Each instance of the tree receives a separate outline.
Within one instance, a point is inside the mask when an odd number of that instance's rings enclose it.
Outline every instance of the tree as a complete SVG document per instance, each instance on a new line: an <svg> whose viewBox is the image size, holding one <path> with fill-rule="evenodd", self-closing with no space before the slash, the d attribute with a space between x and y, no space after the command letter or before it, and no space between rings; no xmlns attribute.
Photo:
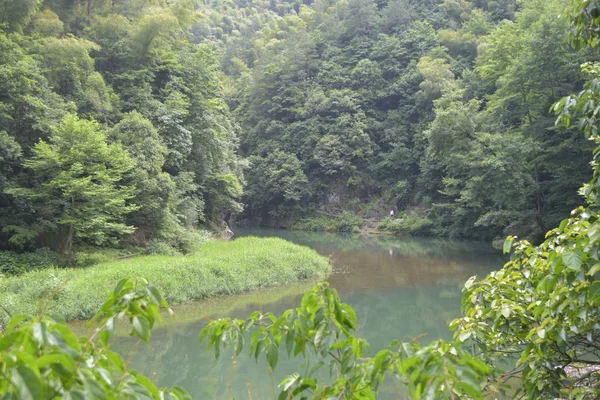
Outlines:
<svg viewBox="0 0 600 400"><path fill-rule="evenodd" d="M176 188L175 183L170 175L163 170L168 150L151 122L136 111L124 115L122 120L111 129L109 135L111 141L119 143L126 149L135 161L135 167L126 173L123 177L124 182L135 188L134 195L134 202L139 205L139 209L132 211L127 218L128 223L136 227L136 235L143 243L149 237L164 234L169 230L174 213L173 206Z"/></svg>
<svg viewBox="0 0 600 400"><path fill-rule="evenodd" d="M50 137L48 142L42 140L33 149L33 155L23 164L32 170L35 181L32 187L19 187L5 190L16 198L30 201L34 210L34 221L26 232L30 238L50 230L58 233L62 243L62 250L68 255L72 253L74 242L85 240L96 245L116 242L117 236L134 232L132 226L124 224L124 217L139 207L129 202L134 196L134 187L122 185L123 176L136 165L120 144L107 144L105 135L97 122L80 119L72 115L67 115ZM12 243L22 243L28 236L24 233L18 233L11 238Z"/></svg>
<svg viewBox="0 0 600 400"><path fill-rule="evenodd" d="M29 22L32 16L37 10L42 2L41 0L23 0L19 1L7 0L0 0L0 25L5 24L9 26L12 31L22 31L24 26Z"/></svg>
<svg viewBox="0 0 600 400"><path fill-rule="evenodd" d="M503 245L506 253L513 247L514 252L504 268L477 282L472 279L466 284L463 299L463 317L453 322L457 338L462 341L471 338L489 363L502 363L508 355L518 360L515 368L503 376L520 375L522 384L513 397L532 399L552 399L558 397L576 399L595 399L600 395L598 363L600 359L600 265L598 256L600 243L600 199L598 185L600 170L596 148L592 162L593 179L580 190L587 204L574 210L571 217L562 221L559 226L546 234L546 240L537 248L526 241L515 242L510 236ZM553 108L558 117L557 122L569 127L572 120L578 120L587 138L597 146L600 142L598 132L597 103L600 98L600 70L596 64L587 64L582 68L591 78L580 93L563 98ZM587 46L598 50L600 36L598 32L600 7L597 3L575 0L570 8L573 27L570 41L576 47Z"/></svg>

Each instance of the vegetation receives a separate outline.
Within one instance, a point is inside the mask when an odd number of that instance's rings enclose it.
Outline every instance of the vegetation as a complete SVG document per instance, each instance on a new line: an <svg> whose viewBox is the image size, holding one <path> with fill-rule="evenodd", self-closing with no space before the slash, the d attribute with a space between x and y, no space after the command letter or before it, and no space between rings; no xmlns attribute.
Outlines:
<svg viewBox="0 0 600 400"><path fill-rule="evenodd" d="M220 227L224 218L230 213L239 211L243 178L242 163L236 154L238 129L221 94L217 55L209 45L197 45L189 29L200 17L191 2L103 1L32 0L20 1L1 0L0 5L0 88L0 247L19 251L48 247L70 256L76 246L143 245L155 239L180 248L179 238L199 226Z"/></svg>
<svg viewBox="0 0 600 400"><path fill-rule="evenodd" d="M241 210L243 161L236 156L238 129L227 107L231 106L242 125L241 148L253 168L247 170L246 217L275 224L332 205L342 209L356 198L386 206L423 209L425 216L383 222L391 230L429 230L436 235L489 238L508 232L525 236L550 230L538 247L509 235L503 247L512 257L503 269L465 285L463 316L452 323L454 342L436 341L428 345L396 342L370 357L367 343L356 334L356 314L324 283L305 294L300 306L279 316L257 312L244 319L213 320L200 335L218 356L225 346L240 354L248 341L251 357L265 357L272 370L277 367L280 350L310 360L310 367L289 376L280 385L280 398L332 398L375 399L380 385L390 374L406 384L413 399L483 398L504 395L517 399L597 399L600 395L600 260L599 121L600 83L600 3L580 0L466 1L348 0L221 2L197 5L192 1L0 0L0 206L4 248L35 249L49 243L69 256L75 244L151 243L149 253L180 246L179 237L202 223L214 224ZM204 244L189 256L149 256L101 264L89 269L46 269L0 280L0 303L5 314L0 339L0 395L9 398L190 398L181 388L160 390L108 348L116 318L128 317L134 336L147 343L161 307L167 307L157 288L173 303L326 275L329 264L313 251L275 239L249 239ZM88 317L96 312L105 293L111 293L92 322L99 325L87 338L78 338L50 312L69 318ZM589 178L586 153L595 147L591 181L575 197L574 187ZM331 228L354 227L355 216L337 213ZM147 276L156 286L123 277ZM219 76L216 48L221 49L223 76ZM325 226L325 220L303 220L307 226ZM574 121L586 136L575 134ZM574 206L570 219L561 219ZM507 386L517 376L516 388Z"/></svg>
<svg viewBox="0 0 600 400"><path fill-rule="evenodd" d="M515 242L511 236L504 243L504 252L514 251L509 262L501 269L478 281L472 278L466 283L463 299L463 316L451 323L456 338L453 343L436 342L423 348L410 344L394 343L371 358L363 358L365 343L353 333L357 322L352 309L340 303L337 295L325 286L316 288L304 298L300 308L286 311L282 316L253 314L246 320L220 320L212 322L202 333L218 357L221 344L231 345L238 354L244 347L243 332L252 331L250 355L256 357L264 354L272 369L277 365L280 344L284 342L288 354L317 357L316 369L329 366L329 375L323 380L310 370L288 376L282 383L280 398L306 397L321 398L332 396L350 398L376 398L376 389L388 373L406 382L412 398L485 398L489 396L507 395L516 399L596 399L600 394L599 343L600 265L598 253L600 225L599 213L600 199L597 182L600 175L600 164L594 156L592 181L581 189L587 206L574 209L572 216L547 233L544 242L536 247L525 241ZM599 66L593 62L582 67L592 77L581 93L564 98L554 106L559 122L568 127L575 118L590 141L597 145L600 141L597 103L600 99ZM570 10L574 26L570 39L576 47L586 46L597 48L600 44L600 4L574 0ZM473 353L462 354L465 341L471 345ZM511 389L507 382L516 377L519 384Z"/></svg>
<svg viewBox="0 0 600 400"><path fill-rule="evenodd" d="M263 239L248 237L229 242L212 241L199 246L192 254L185 256L141 256L129 259L101 263L91 268L67 269L44 269L19 276L0 279L0 305L14 315L35 314L41 302L45 302L45 308L48 312L62 315L66 320L89 318L96 313L105 296L118 281L133 276L143 276L154 284L171 304L180 304L191 300L258 289L271 286L280 285L307 278L324 279L331 270L326 258L320 256L313 250L275 238ZM7 316L4 312L0 317L0 321L7 322Z"/></svg>
<svg viewBox="0 0 600 400"><path fill-rule="evenodd" d="M316 218L312 217L297 220L292 227L292 229L311 231L325 231L348 232L354 232L359 230L363 226L364 222L362 218L352 214L352 213L345 211L340 214L332 217L322 217Z"/></svg>
<svg viewBox="0 0 600 400"><path fill-rule="evenodd" d="M399 215L397 219L387 218L379 223L377 228L382 231L387 232L408 234L416 236L421 235L426 235L431 232L432 225L432 221L426 217L422 217L414 214Z"/></svg>
<svg viewBox="0 0 600 400"><path fill-rule="evenodd" d="M0 252L0 275L19 275L33 270L60 266L61 262L59 254L46 248L42 248L30 253L17 253L8 251Z"/></svg>
<svg viewBox="0 0 600 400"><path fill-rule="evenodd" d="M145 281L129 279L119 282L90 324L97 323L88 337L78 337L64 322L48 316L43 310L35 316L22 315L13 317L1 334L0 367L3 378L0 382L0 395L4 398L11 398L29 400L47 398L145 398L149 399L168 398L182 400L191 398L182 388L159 389L146 377L134 370L128 369L125 360L117 353L110 350L109 343L115 332L114 328L116 320L126 317L132 324L131 334L148 343L152 327L161 320L160 307L169 307L156 288Z"/></svg>
<svg viewBox="0 0 600 400"><path fill-rule="evenodd" d="M221 49L226 99L241 125L241 151L253 167L246 172L247 184L244 200L248 206L239 218L271 226L294 226L294 219L316 218L325 206L333 216L347 210L367 219L387 215L392 207L401 211L417 209L432 222L430 235L491 239L513 234L541 239L548 227L558 224L581 200L576 194L579 183L590 179L585 156L593 147L572 129L555 127L550 105L581 87L586 78L577 69L582 62L598 57L585 49L574 50L565 42L569 29L567 18L557 18L569 4L561 0L491 1L446 0L420 1L401 0L303 1L228 1L211 2L201 10L209 16L193 28L198 38ZM357 200L364 205L357 212L352 205ZM366 204L377 204L376 210L367 210Z"/></svg>

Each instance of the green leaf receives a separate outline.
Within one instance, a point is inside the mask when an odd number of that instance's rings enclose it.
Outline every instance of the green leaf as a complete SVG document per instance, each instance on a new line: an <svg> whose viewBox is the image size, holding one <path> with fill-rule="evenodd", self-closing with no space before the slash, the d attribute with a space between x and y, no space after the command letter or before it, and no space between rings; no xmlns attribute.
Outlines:
<svg viewBox="0 0 600 400"><path fill-rule="evenodd" d="M292 328L286 335L285 344L288 357L290 356L293 349L295 336L295 332Z"/></svg>
<svg viewBox="0 0 600 400"><path fill-rule="evenodd" d="M132 324L134 329L132 333L133 334L141 339L149 345L150 331L150 326L149 322L145 316L140 315L133 318Z"/></svg>
<svg viewBox="0 0 600 400"><path fill-rule="evenodd" d="M591 276L595 275L599 270L600 272L600 263L593 265L590 269L587 274Z"/></svg>
<svg viewBox="0 0 600 400"><path fill-rule="evenodd" d="M467 340L471 335L471 332L469 331L462 331L458 336L458 340L461 342L463 342Z"/></svg>
<svg viewBox="0 0 600 400"><path fill-rule="evenodd" d="M578 249L574 251L568 251L563 253L562 256L563 263L570 269L579 272L581 269L583 257L583 252L579 249Z"/></svg>
<svg viewBox="0 0 600 400"><path fill-rule="evenodd" d="M86 395L86 398L92 400L105 400L108 398L107 394L105 390L99 383L89 377L85 379L84 383Z"/></svg>
<svg viewBox="0 0 600 400"><path fill-rule="evenodd" d="M546 335L546 330L543 328L539 329L538 329L536 333L537 333L538 336L542 339L544 339Z"/></svg>
<svg viewBox="0 0 600 400"><path fill-rule="evenodd" d="M180 400L193 400L193 399L189 393L184 389L183 388L178 386L175 386L171 388L171 393L175 396Z"/></svg>
<svg viewBox="0 0 600 400"><path fill-rule="evenodd" d="M17 388L20 400L38 400L43 398L43 390L42 383L38 375L34 371L33 369L25 365L20 365L12 371L11 382Z"/></svg>
<svg viewBox="0 0 600 400"><path fill-rule="evenodd" d="M271 369L274 370L278 362L278 349L275 344L272 343L267 349L266 353L267 361Z"/></svg>
<svg viewBox="0 0 600 400"><path fill-rule="evenodd" d="M503 248L503 253L506 254L510 252L514 239L512 236L510 236L504 241Z"/></svg>

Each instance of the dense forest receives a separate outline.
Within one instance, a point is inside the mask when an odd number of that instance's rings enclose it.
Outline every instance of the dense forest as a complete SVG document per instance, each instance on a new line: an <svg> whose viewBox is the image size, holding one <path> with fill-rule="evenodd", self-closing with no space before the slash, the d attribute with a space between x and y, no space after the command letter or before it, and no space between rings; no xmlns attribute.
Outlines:
<svg viewBox="0 0 600 400"><path fill-rule="evenodd" d="M133 245L160 242L181 249L192 239L195 226L224 228L223 221L284 227L310 225L310 218L350 219L336 228L349 229L398 209L401 218L392 230L423 234L491 240L509 234L537 238L582 202L576 189L591 177L587 155L593 146L574 129L556 128L550 108L557 100L581 87L586 78L578 66L595 58L590 50L573 50L568 44L569 20L559 17L566 6L562 0L489 1L441 0L256 1L138 0L0 0L0 247L16 250L48 246L67 252L79 244L104 245L125 240Z"/></svg>
<svg viewBox="0 0 600 400"><path fill-rule="evenodd" d="M57 233L66 252L79 243L102 245L126 237L130 242L143 244L151 240L165 241L175 246L183 246L194 226L218 224L225 214L241 210L242 170L237 153L239 129L231 117L220 88L218 55L211 45L198 45L189 30L202 15L191 11L192 3L161 4L148 1L21 1L1 0L0 5L2 28L0 32L0 190L0 208L4 247L46 246L56 247Z"/></svg>
<svg viewBox="0 0 600 400"><path fill-rule="evenodd" d="M344 211L366 218L376 218L394 208L413 220L413 232L488 240L508 233L534 237L553 226L581 201L577 194L578 184L590 178L587 158L591 147L579 133L556 128L549 108L561 97L579 89L584 81L577 66L592 58L589 51L573 51L567 43L569 20L559 17L567 5L564 1L463 1L352 0L346 1L317 1L311 4L286 3L214 3L197 32L221 49L226 98L242 127L241 150L252 166L247 172L244 219L277 226L290 226L299 215L334 217Z"/></svg>

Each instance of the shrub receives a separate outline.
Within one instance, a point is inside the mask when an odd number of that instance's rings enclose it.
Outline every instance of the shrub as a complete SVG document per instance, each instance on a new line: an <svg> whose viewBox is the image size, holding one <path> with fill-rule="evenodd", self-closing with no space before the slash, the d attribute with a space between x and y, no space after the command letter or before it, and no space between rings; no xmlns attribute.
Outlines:
<svg viewBox="0 0 600 400"><path fill-rule="evenodd" d="M350 212L345 211L340 214L332 218L322 217L311 217L300 219L292 226L292 229L306 231L326 231L349 232L358 231L365 221L360 217Z"/></svg>
<svg viewBox="0 0 600 400"><path fill-rule="evenodd" d="M62 265L61 263L59 254L46 248L43 248L31 253L17 253L10 251L6 251L0 252L0 274L11 275L19 275L27 272L50 267L58 267Z"/></svg>
<svg viewBox="0 0 600 400"><path fill-rule="evenodd" d="M176 249L168 243L157 239L153 239L148 242L143 251L144 255L168 255L172 256L181 255L181 253Z"/></svg>
<svg viewBox="0 0 600 400"><path fill-rule="evenodd" d="M378 228L380 231L389 232L396 234L408 234L416 236L429 234L432 226L432 221L427 218L412 214L413 215L404 215L397 219L387 218L383 220L379 223Z"/></svg>

